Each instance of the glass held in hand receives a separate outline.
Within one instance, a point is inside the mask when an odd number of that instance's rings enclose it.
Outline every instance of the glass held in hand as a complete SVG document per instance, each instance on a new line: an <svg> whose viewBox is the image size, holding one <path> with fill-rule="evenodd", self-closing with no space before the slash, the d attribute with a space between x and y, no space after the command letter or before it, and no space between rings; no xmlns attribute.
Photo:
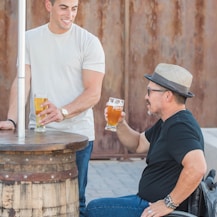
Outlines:
<svg viewBox="0 0 217 217"><path fill-rule="evenodd" d="M44 132L46 131L46 127L45 126L40 124L40 122L45 116L46 115L40 116L39 117L39 113L46 109L48 107L44 107L41 105L49 99L47 98L46 94L34 94L34 104L36 119L36 126L35 131L38 132Z"/></svg>
<svg viewBox="0 0 217 217"><path fill-rule="evenodd" d="M108 130L115 132L116 131L116 127L121 116L122 110L123 112L124 101L125 100L121 99L110 97L109 100L106 105L107 109L107 123L105 129Z"/></svg>

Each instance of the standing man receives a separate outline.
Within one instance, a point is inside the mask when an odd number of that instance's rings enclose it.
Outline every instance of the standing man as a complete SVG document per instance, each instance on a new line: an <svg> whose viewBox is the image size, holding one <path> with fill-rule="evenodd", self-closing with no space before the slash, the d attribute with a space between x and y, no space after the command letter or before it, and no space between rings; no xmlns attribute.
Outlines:
<svg viewBox="0 0 217 217"><path fill-rule="evenodd" d="M88 164L91 154L95 137L94 128L94 123L92 107L99 101L101 94L102 83L105 71L105 58L103 49L98 38L74 23L78 9L79 0L45 0L45 6L50 15L49 23L26 32L26 64L25 68L26 72L26 102L30 94L30 105L29 128L35 128L36 123L34 110L33 99L34 93L43 92L47 94L49 101L43 104L49 107L39 115L47 114L41 122L49 130L55 130L64 132L75 133L86 135L89 139L89 143L86 149L76 152L76 161L78 169L79 196L80 204L80 217L84 216L85 204L85 190L87 182ZM8 112L8 121L0 121L0 129L12 129L16 128L17 118L17 76L11 87L9 111Z"/></svg>
<svg viewBox="0 0 217 217"><path fill-rule="evenodd" d="M187 199L197 187L200 183L206 171L206 163L204 155L204 142L201 130L197 122L189 110L185 107L186 99L194 95L189 91L192 81L192 75L185 69L176 65L160 63L156 68L152 75L144 75L149 81L147 88L147 93L145 97L148 113L158 116L159 120L149 129L146 132L140 133L130 128L124 119L124 112L120 119L117 128L117 134L120 141L128 150L138 153L145 153L147 166L142 174L138 188L138 193L134 195L125 196L117 198L105 198L93 200L88 204L87 209L86 216L93 217L161 217L171 213L174 209L178 210L187 211Z"/></svg>

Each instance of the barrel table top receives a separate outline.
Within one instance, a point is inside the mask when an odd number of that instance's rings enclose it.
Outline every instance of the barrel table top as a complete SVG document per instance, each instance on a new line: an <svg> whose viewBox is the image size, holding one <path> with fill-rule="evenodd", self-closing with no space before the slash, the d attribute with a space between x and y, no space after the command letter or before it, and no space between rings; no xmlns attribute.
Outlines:
<svg viewBox="0 0 217 217"><path fill-rule="evenodd" d="M9 130L0 130L0 152L9 151L21 152L24 151L33 151L31 152L38 151L53 151L69 149L75 151L83 149L87 145L88 139L87 137L82 135L62 132L56 131L36 132L33 130L26 130L24 139L19 137L17 131Z"/></svg>

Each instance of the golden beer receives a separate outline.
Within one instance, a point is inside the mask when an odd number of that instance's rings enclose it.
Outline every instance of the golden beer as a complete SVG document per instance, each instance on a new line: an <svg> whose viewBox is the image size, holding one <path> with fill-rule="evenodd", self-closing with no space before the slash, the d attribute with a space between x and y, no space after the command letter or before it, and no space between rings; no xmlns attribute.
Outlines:
<svg viewBox="0 0 217 217"><path fill-rule="evenodd" d="M108 125L112 126L116 126L120 117L121 117L121 113L123 109L123 107L114 106L108 105L107 108L107 119Z"/></svg>
<svg viewBox="0 0 217 217"><path fill-rule="evenodd" d="M45 130L45 126L44 126L40 124L40 120L44 118L45 116L46 115L40 116L37 115L48 107L47 106L43 107L41 105L49 99L45 98L35 97L34 99L34 103L36 118L36 126L35 131L40 132L44 132Z"/></svg>
<svg viewBox="0 0 217 217"><path fill-rule="evenodd" d="M116 126L120 117L121 117L121 112L123 111L124 101L125 100L121 99L110 97L109 100L106 105L107 109L107 124L105 128L107 130L116 131Z"/></svg>

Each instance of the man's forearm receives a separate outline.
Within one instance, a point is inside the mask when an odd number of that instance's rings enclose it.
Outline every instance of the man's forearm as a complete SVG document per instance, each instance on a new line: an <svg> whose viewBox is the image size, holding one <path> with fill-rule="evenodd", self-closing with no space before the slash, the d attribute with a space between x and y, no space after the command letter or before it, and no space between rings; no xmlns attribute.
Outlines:
<svg viewBox="0 0 217 217"><path fill-rule="evenodd" d="M9 99L9 107L8 112L7 119L12 119L16 124L17 122L17 118L18 120L17 113L17 96L18 98L17 90L18 92L17 88L18 84L17 86L17 80L16 78L13 82L12 86L11 87Z"/></svg>
<svg viewBox="0 0 217 217"><path fill-rule="evenodd" d="M133 152L135 152L139 145L140 135L141 134L135 131L131 128L129 126L126 122L125 120L118 124L117 129L117 135L121 143L129 150Z"/></svg>
<svg viewBox="0 0 217 217"><path fill-rule="evenodd" d="M205 159L201 150L193 150L195 151L191 151L188 155L188 158L198 163L192 163L188 162L188 165L193 165L191 166L184 166L179 178L175 187L171 193L171 196L174 202L179 204L185 200L194 191L201 181L206 171L206 163ZM194 155L197 156L191 159L190 155Z"/></svg>
<svg viewBox="0 0 217 217"><path fill-rule="evenodd" d="M18 85L18 77L16 76L13 82L10 91L9 102L9 106L7 118L13 120L16 124L18 120ZM25 70L25 103L26 103L29 96L31 81L31 75L30 66L26 65Z"/></svg>

